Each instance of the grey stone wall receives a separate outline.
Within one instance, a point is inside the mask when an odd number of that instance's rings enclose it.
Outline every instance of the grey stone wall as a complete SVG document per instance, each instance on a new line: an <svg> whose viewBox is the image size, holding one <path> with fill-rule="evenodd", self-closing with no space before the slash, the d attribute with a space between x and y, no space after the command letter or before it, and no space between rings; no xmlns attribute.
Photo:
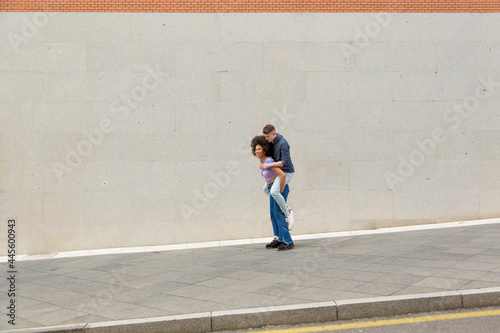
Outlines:
<svg viewBox="0 0 500 333"><path fill-rule="evenodd" d="M295 234L301 234L496 217L500 216L500 16L496 14L160 14L105 13L0 13L0 200L2 219L17 218L19 252L26 253L179 243L272 236L267 198L261 191L263 182L256 158L250 155L249 142L269 122L289 141L296 170L288 203L296 210ZM1 243L6 244L6 226L1 232Z"/></svg>

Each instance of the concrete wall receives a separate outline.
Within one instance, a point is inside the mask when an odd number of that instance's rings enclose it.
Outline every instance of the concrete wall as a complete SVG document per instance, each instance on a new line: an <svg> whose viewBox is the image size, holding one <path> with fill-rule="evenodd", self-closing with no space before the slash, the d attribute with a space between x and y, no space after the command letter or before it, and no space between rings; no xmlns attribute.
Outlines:
<svg viewBox="0 0 500 333"><path fill-rule="evenodd" d="M16 217L18 251L25 253L191 242L272 236L267 197L261 191L263 182L256 158L250 155L249 141L271 122L289 141L296 174L291 183L290 205L297 211L295 234L313 233L494 217L500 216L500 33L500 14L210 14L0 13L0 200L2 221ZM1 231L1 244L6 244L7 225Z"/></svg>

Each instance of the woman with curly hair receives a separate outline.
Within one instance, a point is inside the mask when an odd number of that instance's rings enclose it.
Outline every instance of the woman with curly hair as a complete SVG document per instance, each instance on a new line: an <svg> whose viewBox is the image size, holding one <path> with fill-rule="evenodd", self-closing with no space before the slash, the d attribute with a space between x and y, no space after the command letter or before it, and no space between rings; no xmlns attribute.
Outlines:
<svg viewBox="0 0 500 333"><path fill-rule="evenodd" d="M274 235L274 239L268 244L266 244L266 248L278 248L279 251L291 250L294 246L288 227L285 216L273 196L269 196L270 200L270 213ZM252 153L260 160L260 163L271 163L275 161L272 159L273 149L272 144L266 140L263 135L254 137L251 142ZM280 192L286 202L289 191L288 183L286 185L286 174L278 167L273 167L261 171L262 176L265 178L270 190L277 176L280 177Z"/></svg>

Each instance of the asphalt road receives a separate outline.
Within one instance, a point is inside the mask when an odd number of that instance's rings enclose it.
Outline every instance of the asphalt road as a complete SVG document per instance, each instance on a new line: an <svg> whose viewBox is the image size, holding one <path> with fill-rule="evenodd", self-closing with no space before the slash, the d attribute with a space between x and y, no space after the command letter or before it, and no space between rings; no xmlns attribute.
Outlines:
<svg viewBox="0 0 500 333"><path fill-rule="evenodd" d="M291 326L269 327L261 329L255 329L226 332L224 333L242 333L246 332L259 333L316 333L320 332L325 333L331 332L354 333L403 333L426 332L433 333L438 332L463 333L493 333L500 332L500 307L492 307L477 309L415 314L403 316L370 318L361 320L341 321L326 323Z"/></svg>

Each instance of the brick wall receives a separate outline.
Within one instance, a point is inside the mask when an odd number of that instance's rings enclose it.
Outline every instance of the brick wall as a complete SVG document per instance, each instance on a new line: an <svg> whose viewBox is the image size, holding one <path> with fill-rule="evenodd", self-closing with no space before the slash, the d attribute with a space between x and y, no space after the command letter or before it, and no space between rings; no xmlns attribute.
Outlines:
<svg viewBox="0 0 500 333"><path fill-rule="evenodd" d="M154 0L127 0L123 1L111 0L73 0L69 1L59 0L0 0L0 11L47 11L70 12L456 12L500 12L500 0L170 0L166 1Z"/></svg>

